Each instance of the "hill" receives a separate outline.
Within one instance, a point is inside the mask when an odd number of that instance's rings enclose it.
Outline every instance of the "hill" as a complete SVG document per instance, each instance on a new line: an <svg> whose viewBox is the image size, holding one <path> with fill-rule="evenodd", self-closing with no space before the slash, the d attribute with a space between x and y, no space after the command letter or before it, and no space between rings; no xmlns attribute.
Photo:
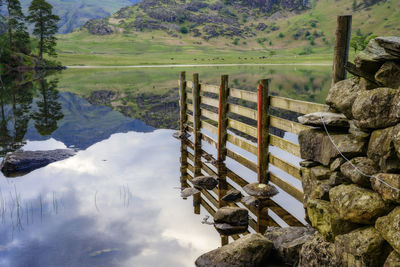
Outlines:
<svg viewBox="0 0 400 267"><path fill-rule="evenodd" d="M190 1L176 0L144 0L132 6L123 8L108 18L88 21L84 26L70 34L60 37L59 48L64 65L108 65L202 63L245 63L286 62L329 62L332 52L337 15L345 13L353 15L353 33L368 35L372 33L379 35L400 35L400 0L378 1L321 0L317 1L277 0L194 0Z"/></svg>
<svg viewBox="0 0 400 267"><path fill-rule="evenodd" d="M121 8L137 3L140 0L101 0L103 1L89 0L82 1L74 0L48 0L53 5L55 13L60 16L61 20L59 24L59 33L66 33L70 32L74 29L81 26L89 20L94 19L104 18L109 16L113 13L117 11ZM31 0L22 0L21 3L26 13L30 4Z"/></svg>

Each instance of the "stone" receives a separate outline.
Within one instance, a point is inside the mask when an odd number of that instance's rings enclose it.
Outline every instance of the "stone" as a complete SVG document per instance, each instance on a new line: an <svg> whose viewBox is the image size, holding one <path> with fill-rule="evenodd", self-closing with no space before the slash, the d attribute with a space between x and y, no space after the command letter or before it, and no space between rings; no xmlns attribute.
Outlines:
<svg viewBox="0 0 400 267"><path fill-rule="evenodd" d="M233 225L225 223L215 223L214 226L220 235L228 236L233 235L244 233L247 231L248 227L248 225Z"/></svg>
<svg viewBox="0 0 400 267"><path fill-rule="evenodd" d="M393 145L397 156L400 160L400 123L393 128L393 132L391 132L391 140L393 143Z"/></svg>
<svg viewBox="0 0 400 267"><path fill-rule="evenodd" d="M335 110L339 112L344 114L348 119L352 119L353 115L352 114L352 106L356 98L361 92L366 89L359 85L360 79L357 77L353 77L351 78L337 82L329 91L326 100L326 104L333 108Z"/></svg>
<svg viewBox="0 0 400 267"><path fill-rule="evenodd" d="M278 194L278 191L276 187L272 185L268 184L256 183L252 183L243 187L243 190L248 194L251 196L262 198L269 198Z"/></svg>
<svg viewBox="0 0 400 267"><path fill-rule="evenodd" d="M389 53L395 56L399 59L400 57L400 37L396 36L389 36L387 37L379 37L375 38L376 42L382 47Z"/></svg>
<svg viewBox="0 0 400 267"><path fill-rule="evenodd" d="M372 73L376 73L377 71L383 63L383 62L396 59L396 56L389 53L382 47L379 44L375 39L372 39L364 50L357 54L354 60L356 67L365 72Z"/></svg>
<svg viewBox="0 0 400 267"><path fill-rule="evenodd" d="M77 153L73 150L67 149L55 149L57 150L43 151L18 151L11 153L9 153L4 157L0 167L2 172L7 177L12 177L24 175L34 170L47 166L48 164L66 159L75 155Z"/></svg>
<svg viewBox="0 0 400 267"><path fill-rule="evenodd" d="M251 196L247 196L243 197L241 201L246 205L249 206L258 207L260 203L260 201L257 197Z"/></svg>
<svg viewBox="0 0 400 267"><path fill-rule="evenodd" d="M338 157L340 158L337 158L333 161L332 162L330 165L330 169L332 172L339 171L342 164L346 162L342 157Z"/></svg>
<svg viewBox="0 0 400 267"><path fill-rule="evenodd" d="M264 235L267 239L273 242L275 250L275 255L280 262L291 265L292 266L298 263L300 250L303 244L307 242L312 240L316 231L310 227L287 227L283 228L277 227L268 227Z"/></svg>
<svg viewBox="0 0 400 267"><path fill-rule="evenodd" d="M358 128L355 124L355 123L353 120L348 123L350 124L349 133L351 134L357 138L359 138L363 139L367 138L371 135L370 131L369 131L365 129Z"/></svg>
<svg viewBox="0 0 400 267"><path fill-rule="evenodd" d="M329 168L322 166L317 166L312 168L311 169L311 174L313 179L320 180L324 180L329 179L332 172L331 171Z"/></svg>
<svg viewBox="0 0 400 267"><path fill-rule="evenodd" d="M392 251L387 258L383 266L384 267L400 267L400 254L395 251Z"/></svg>
<svg viewBox="0 0 400 267"><path fill-rule="evenodd" d="M191 188L186 188L181 191L181 197L183 198L187 198L191 196L200 192L198 189L190 187Z"/></svg>
<svg viewBox="0 0 400 267"><path fill-rule="evenodd" d="M188 139L190 136L190 134L184 131L183 132L181 131L177 131L179 132L175 132L173 135L174 138L177 139Z"/></svg>
<svg viewBox="0 0 400 267"><path fill-rule="evenodd" d="M371 267L382 266L391 249L388 243L384 240L373 226L362 227L347 234L337 236L335 239L335 249L338 260L342 262L342 266L360 266Z"/></svg>
<svg viewBox="0 0 400 267"><path fill-rule="evenodd" d="M400 102L400 91L395 89L387 88L379 88L362 92L356 98L352 107L352 112L355 125L360 128L377 129L393 126L400 121L400 105L397 104Z"/></svg>
<svg viewBox="0 0 400 267"><path fill-rule="evenodd" d="M314 167L320 165L320 163L313 161L309 160L306 160L302 161L298 164L302 167L309 168Z"/></svg>
<svg viewBox="0 0 400 267"><path fill-rule="evenodd" d="M337 171L332 173L329 179L329 186L330 184L333 188L334 187L338 185L345 184L350 184L351 182L348 178L344 176L341 172Z"/></svg>
<svg viewBox="0 0 400 267"><path fill-rule="evenodd" d="M298 267L317 267L321 266L328 267L335 267L340 266L336 256L334 244L325 240L321 234L316 233L311 241L306 242L302 247L300 253L299 258L299 262Z"/></svg>
<svg viewBox="0 0 400 267"><path fill-rule="evenodd" d="M367 140L361 139L356 139L352 134L336 133L334 132L330 133L330 139L324 130L313 129L300 131L299 138L301 157L306 160L312 160L320 163L325 166L329 166L334 159L340 156L340 154L335 146L336 145L341 152L348 158L356 157L365 154Z"/></svg>
<svg viewBox="0 0 400 267"><path fill-rule="evenodd" d="M234 202L239 201L242 197L242 195L240 191L234 188L233 188L226 192L225 196L222 197L222 200L228 202Z"/></svg>
<svg viewBox="0 0 400 267"><path fill-rule="evenodd" d="M357 224L343 220L332 206L329 201L314 199L310 199L307 204L307 214L311 223L311 225L315 228L323 235L326 240L333 242L335 237L338 235L345 234L358 227L358 224Z"/></svg>
<svg viewBox="0 0 400 267"><path fill-rule="evenodd" d="M383 200L400 204L400 174L381 173L374 176L378 178L371 177L370 179L373 190L379 193L383 199ZM393 188L397 188L398 190L393 189Z"/></svg>
<svg viewBox="0 0 400 267"><path fill-rule="evenodd" d="M222 207L217 210L214 216L214 222L217 223L226 223L234 226L243 225L248 225L248 210L244 208L234 207Z"/></svg>
<svg viewBox="0 0 400 267"><path fill-rule="evenodd" d="M364 187L371 188L370 180L370 176L375 174L379 172L377 164L372 160L366 157L356 157L345 163L341 166L340 170L342 174L348 178L354 183Z"/></svg>
<svg viewBox="0 0 400 267"><path fill-rule="evenodd" d="M202 255L196 259L195 264L198 267L257 267L266 266L268 258L273 248L273 243L262 235L257 233L258 234L251 234L244 236L233 242L220 248L213 250Z"/></svg>
<svg viewBox="0 0 400 267"><path fill-rule="evenodd" d="M399 80L400 74L400 65L394 62L390 61L386 62L385 62L377 72L375 75L375 79L384 87L387 87L396 89L400 88L400 78Z"/></svg>
<svg viewBox="0 0 400 267"><path fill-rule="evenodd" d="M398 206L386 216L382 217L381 217L376 220L375 227L381 235L392 247L397 253L400 253L400 206Z"/></svg>
<svg viewBox="0 0 400 267"><path fill-rule="evenodd" d="M193 179L192 182L195 187L202 189L211 190L215 188L218 184L218 180L216 179L219 177L211 176L200 176Z"/></svg>
<svg viewBox="0 0 400 267"><path fill-rule="evenodd" d="M396 145L397 133L394 127L390 127L385 129L377 130L373 131L370 138L367 154L369 158L373 160L379 164L379 166L383 172L396 172L400 170L400 162L396 154Z"/></svg>
<svg viewBox="0 0 400 267"><path fill-rule="evenodd" d="M325 123L325 125L328 129L337 128L349 128L349 121L344 114L328 112L315 112L298 117L298 121L302 124L307 125L319 127L323 127ZM322 116L322 121L321 119Z"/></svg>
<svg viewBox="0 0 400 267"><path fill-rule="evenodd" d="M384 201L379 194L371 190L359 187L358 185L352 184L350 185L340 185L331 189L329 193L331 203L333 207L338 213L341 219L355 223L366 224L373 224L376 219L390 211L390 205Z"/></svg>

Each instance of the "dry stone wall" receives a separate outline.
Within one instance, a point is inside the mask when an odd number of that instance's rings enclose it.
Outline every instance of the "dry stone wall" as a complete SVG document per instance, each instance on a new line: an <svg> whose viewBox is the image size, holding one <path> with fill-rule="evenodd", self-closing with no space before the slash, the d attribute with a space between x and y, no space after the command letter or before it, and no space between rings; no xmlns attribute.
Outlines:
<svg viewBox="0 0 400 267"><path fill-rule="evenodd" d="M354 77L338 82L330 89L326 102L329 107L329 111L301 116L298 121L317 128L301 132L299 136L301 155L304 160L301 164L301 170L303 182L304 204L310 224L319 231L314 238L304 244L300 253L299 266L322 266L320 262L328 257L332 260L324 266L400 266L400 51L400 37L379 37L370 41L366 49L356 56L352 70Z"/></svg>

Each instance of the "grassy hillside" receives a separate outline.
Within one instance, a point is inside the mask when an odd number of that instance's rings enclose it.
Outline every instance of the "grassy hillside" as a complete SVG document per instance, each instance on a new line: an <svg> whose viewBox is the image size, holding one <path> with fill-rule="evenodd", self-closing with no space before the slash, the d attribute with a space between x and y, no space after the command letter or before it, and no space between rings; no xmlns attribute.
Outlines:
<svg viewBox="0 0 400 267"><path fill-rule="evenodd" d="M75 0L49 0L48 2L52 4L54 8L55 13L60 16L61 20L59 24L59 33L66 33L70 32L74 29L81 26L89 20L107 17L122 8L133 4L138 2L138 0L103 0L99 1L95 0L87 0L83 1ZM20 0L23 7L26 13L30 4L31 0Z"/></svg>
<svg viewBox="0 0 400 267"><path fill-rule="evenodd" d="M219 23L210 22L198 23L193 22L210 12L213 19L216 11L207 7L196 11L197 17L193 19L181 19L177 18L171 22L163 22L166 18L162 17L158 20L148 16L159 17L158 13L151 13L153 9L143 9L143 3L123 9L107 19L99 21L93 21L91 26L85 27L66 35L60 35L58 48L59 58L65 65L123 65L146 64L170 64L245 63L330 62L332 53L337 14L353 14L353 32L360 31L364 34L371 33L379 35L400 35L400 0L381 1L368 7L359 1L353 12L353 1L347 0L318 0L310 3L310 9L292 11L282 10L273 13L269 13L256 8L247 8L248 13L240 13L245 9L236 9L231 5L226 5L225 16L233 18L234 25L243 32L233 34L225 31L229 25L222 24L224 29L211 38L207 27L213 27ZM110 30L111 34L97 35L91 33L105 28ZM137 28L141 25L148 25L156 29L142 28ZM202 1L210 4L219 2L214 0ZM139 24L144 20L147 24ZM163 4L167 8L170 4ZM253 16L243 15L249 13Z"/></svg>

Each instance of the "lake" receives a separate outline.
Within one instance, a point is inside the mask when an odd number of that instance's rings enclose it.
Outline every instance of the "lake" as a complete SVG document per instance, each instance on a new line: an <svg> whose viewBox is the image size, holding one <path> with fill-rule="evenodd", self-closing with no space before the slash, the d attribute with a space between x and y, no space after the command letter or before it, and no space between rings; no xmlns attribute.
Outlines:
<svg viewBox="0 0 400 267"><path fill-rule="evenodd" d="M178 116L178 104L177 79L179 72L186 70L188 79L194 71L198 72L202 81L217 84L221 74L229 74L232 87L251 90L256 88L258 79L271 77L272 93L293 98L321 102L325 99L330 83L330 67L320 66L242 66L236 67L118 69L72 69L45 77L29 74L3 78L3 87L0 95L1 104L0 144L2 157L8 152L19 150L49 150L61 148L70 148L78 151L75 156L33 171L23 176L8 178L1 174L0 187L0 266L193 266L194 260L201 254L221 245L221 238L212 225L200 223L209 212L202 208L199 215L193 214L193 202L180 198L180 142L172 137ZM297 208L292 213L300 218L303 211ZM286 198L281 196L282 205L288 205Z"/></svg>

